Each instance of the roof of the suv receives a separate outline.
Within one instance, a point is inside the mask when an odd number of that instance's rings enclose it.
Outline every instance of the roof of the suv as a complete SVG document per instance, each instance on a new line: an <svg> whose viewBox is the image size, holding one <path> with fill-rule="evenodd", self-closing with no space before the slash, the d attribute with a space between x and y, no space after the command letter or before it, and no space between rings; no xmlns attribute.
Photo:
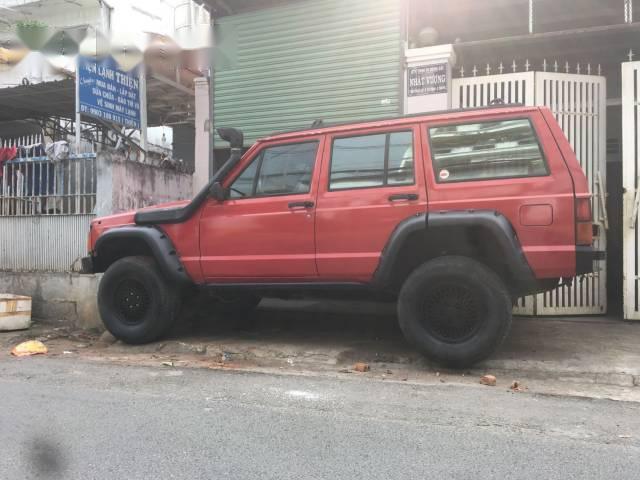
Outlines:
<svg viewBox="0 0 640 480"><path fill-rule="evenodd" d="M537 110L540 107L534 107L510 104L512 105L498 105L487 107L448 110L425 113L388 118L376 119L358 122L352 122L341 124L329 125L275 134L258 140L260 142L290 139L330 133L338 133L351 131L357 129L361 129L392 126L398 126L408 124L414 124L425 120L433 121L457 119L465 119L489 116L494 116L498 114L509 115Z"/></svg>

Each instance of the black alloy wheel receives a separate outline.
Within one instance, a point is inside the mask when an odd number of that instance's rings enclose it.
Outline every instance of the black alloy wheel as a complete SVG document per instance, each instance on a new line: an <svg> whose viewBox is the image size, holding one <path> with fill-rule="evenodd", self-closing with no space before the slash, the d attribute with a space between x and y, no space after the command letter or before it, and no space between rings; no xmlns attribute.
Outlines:
<svg viewBox="0 0 640 480"><path fill-rule="evenodd" d="M470 339L482 328L487 309L485 304L473 289L463 284L450 282L439 284L426 293L423 303L423 318L422 324L426 330L441 341L449 343L461 343Z"/></svg>
<svg viewBox="0 0 640 480"><path fill-rule="evenodd" d="M132 325L139 324L148 310L150 303L150 296L145 287L140 281L128 278L122 281L119 286L115 289L114 296L114 302L124 322Z"/></svg>

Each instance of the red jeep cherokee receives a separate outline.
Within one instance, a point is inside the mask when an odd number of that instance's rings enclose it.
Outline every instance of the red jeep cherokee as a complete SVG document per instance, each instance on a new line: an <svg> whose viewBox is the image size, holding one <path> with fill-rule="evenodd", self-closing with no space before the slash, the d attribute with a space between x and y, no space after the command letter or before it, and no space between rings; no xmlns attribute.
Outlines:
<svg viewBox="0 0 640 480"><path fill-rule="evenodd" d="M450 366L464 367L487 357L504 339L510 328L512 303L516 297L554 288L560 280L593 271L593 261L604 256L592 249L593 231L588 183L576 158L551 112L544 108L501 106L318 128L283 134L260 140L241 156L242 134L235 129L219 129L220 136L231 144L231 157L194 200L96 219L90 230L90 256L83 260L86 272L105 272L99 286L98 301L103 323L114 336L130 343L150 342L163 334L173 323L186 294L198 290L209 296L211 309L248 313L264 296L355 295L397 300L399 321L404 335L431 359Z"/></svg>

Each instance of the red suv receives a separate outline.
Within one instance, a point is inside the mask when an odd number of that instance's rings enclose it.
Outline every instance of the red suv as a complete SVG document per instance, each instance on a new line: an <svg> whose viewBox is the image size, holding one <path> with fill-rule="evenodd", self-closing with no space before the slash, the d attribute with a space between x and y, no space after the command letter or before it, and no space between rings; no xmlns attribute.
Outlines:
<svg viewBox="0 0 640 480"><path fill-rule="evenodd" d="M454 367L468 366L488 356L503 341L510 328L512 303L516 297L554 288L560 280L593 271L593 261L604 257L592 249L593 229L588 183L575 156L551 112L544 108L502 106L473 110L454 111L336 126L322 126L261 139L242 156L242 133L233 129L219 129L220 136L232 145L230 159L193 200L95 219L90 228L90 255L83 262L85 272L105 272L98 291L99 310L107 330L127 343L144 343L158 338L172 325L187 294L206 293L212 309L247 313L265 296L355 296L397 300L399 322L404 335L434 361Z"/></svg>

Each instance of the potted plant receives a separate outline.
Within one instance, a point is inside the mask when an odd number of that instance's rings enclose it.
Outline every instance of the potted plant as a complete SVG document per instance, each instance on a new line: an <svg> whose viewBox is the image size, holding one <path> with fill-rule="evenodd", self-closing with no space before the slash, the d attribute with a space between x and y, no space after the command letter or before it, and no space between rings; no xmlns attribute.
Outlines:
<svg viewBox="0 0 640 480"><path fill-rule="evenodd" d="M17 35L24 44L31 50L39 50L47 41L49 37L49 27L44 23L37 20L21 20L16 23L16 29Z"/></svg>

